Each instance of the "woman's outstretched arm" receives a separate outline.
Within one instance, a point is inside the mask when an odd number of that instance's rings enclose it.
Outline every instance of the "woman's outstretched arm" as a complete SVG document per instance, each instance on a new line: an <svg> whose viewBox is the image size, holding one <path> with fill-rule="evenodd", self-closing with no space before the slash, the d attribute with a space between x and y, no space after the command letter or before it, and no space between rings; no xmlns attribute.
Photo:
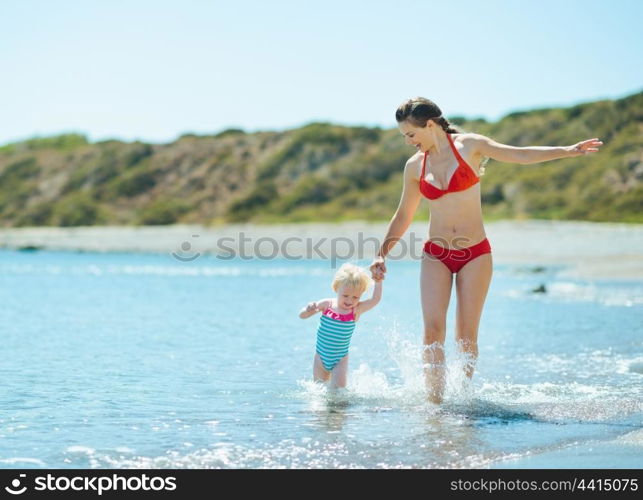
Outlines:
<svg viewBox="0 0 643 500"><path fill-rule="evenodd" d="M384 259L391 249L404 234L408 228L412 221L421 199L421 194L419 188L419 183L416 177L417 173L417 162L410 158L405 165L404 174L404 183L401 198L398 207L389 224L387 232L373 263L370 268L372 273L379 279L383 278L383 275L376 271L386 272L386 268L384 263Z"/></svg>
<svg viewBox="0 0 643 500"><path fill-rule="evenodd" d="M499 143L485 136L478 134L468 134L468 140L474 141L474 149L477 154L491 158L501 162L524 164L523 165L543 162L556 159L573 157L598 152L600 147L603 143L596 138L585 140L570 146L554 147L540 146L517 147Z"/></svg>

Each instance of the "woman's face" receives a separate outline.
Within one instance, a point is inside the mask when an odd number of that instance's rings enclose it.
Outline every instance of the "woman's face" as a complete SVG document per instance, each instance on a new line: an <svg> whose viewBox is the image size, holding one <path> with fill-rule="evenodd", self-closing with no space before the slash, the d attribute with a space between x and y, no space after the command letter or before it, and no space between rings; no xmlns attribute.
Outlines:
<svg viewBox="0 0 643 500"><path fill-rule="evenodd" d="M398 127L405 139L405 144L416 147L418 150L423 152L428 150L434 143L434 136L432 128L436 125L430 119L425 127L417 127L411 124L407 120L398 124Z"/></svg>

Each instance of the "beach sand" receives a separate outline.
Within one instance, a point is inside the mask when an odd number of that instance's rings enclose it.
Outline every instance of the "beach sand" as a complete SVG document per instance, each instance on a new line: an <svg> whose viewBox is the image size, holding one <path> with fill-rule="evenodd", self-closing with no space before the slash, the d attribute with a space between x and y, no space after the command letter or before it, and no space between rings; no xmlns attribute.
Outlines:
<svg viewBox="0 0 643 500"><path fill-rule="evenodd" d="M279 256L293 259L316 258L360 260L372 258L386 231L387 223L353 221L344 223L319 223L260 225L241 224L210 227L191 225L121 227L101 226L67 228L39 227L1 229L0 234L0 246L9 249L38 249L97 252L140 252L167 253L190 258L195 255L212 254L228 258L232 255L267 259ZM492 248L495 264L521 264L533 266L556 266L564 276L594 279L643 279L643 225L629 224L526 220L489 222L485 226ZM395 247L390 258L420 259L423 241L428 235L426 222L411 224L402 242Z"/></svg>

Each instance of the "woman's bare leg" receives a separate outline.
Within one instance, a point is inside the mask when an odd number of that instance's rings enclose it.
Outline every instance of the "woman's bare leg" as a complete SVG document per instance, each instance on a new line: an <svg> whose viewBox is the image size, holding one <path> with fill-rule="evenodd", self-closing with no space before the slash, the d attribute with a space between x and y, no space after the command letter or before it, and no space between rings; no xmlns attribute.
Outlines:
<svg viewBox="0 0 643 500"><path fill-rule="evenodd" d="M445 383L445 374L444 344L446 332L446 317L452 288L453 276L445 264L435 258L424 255L421 266L421 297L424 325L424 345L423 356L425 380L428 393L428 398L431 402L438 403L442 401Z"/></svg>
<svg viewBox="0 0 643 500"><path fill-rule="evenodd" d="M467 361L465 365L465 373L470 379L473 375L478 354L478 346L477 342L480 319L492 276L492 259L491 254L483 254L463 266L456 276L456 292L457 296L456 319L456 340L459 350L467 356Z"/></svg>

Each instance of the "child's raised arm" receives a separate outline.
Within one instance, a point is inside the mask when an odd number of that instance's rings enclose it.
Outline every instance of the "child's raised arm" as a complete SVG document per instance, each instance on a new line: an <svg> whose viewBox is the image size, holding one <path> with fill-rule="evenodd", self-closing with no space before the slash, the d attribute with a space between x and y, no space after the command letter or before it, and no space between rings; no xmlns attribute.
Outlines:
<svg viewBox="0 0 643 500"><path fill-rule="evenodd" d="M329 307L329 299L324 299L316 302L309 302L305 307L300 310L299 316L301 319L305 319Z"/></svg>
<svg viewBox="0 0 643 500"><path fill-rule="evenodd" d="M364 301L362 301L358 304L356 312L360 315L376 306L380 301L382 297L382 288L383 280L375 281L372 297Z"/></svg>

